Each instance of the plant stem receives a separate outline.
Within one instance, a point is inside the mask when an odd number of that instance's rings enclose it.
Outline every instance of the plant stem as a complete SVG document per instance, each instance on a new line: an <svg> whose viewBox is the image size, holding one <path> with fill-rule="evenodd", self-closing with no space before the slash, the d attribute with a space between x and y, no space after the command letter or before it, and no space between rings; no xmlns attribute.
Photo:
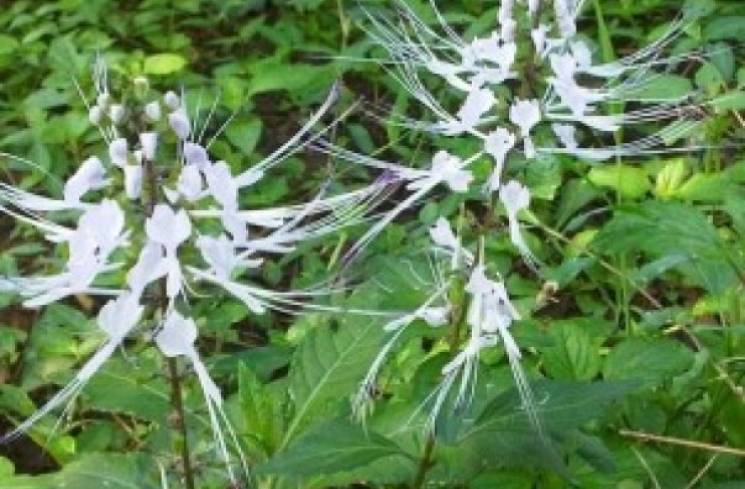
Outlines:
<svg viewBox="0 0 745 489"><path fill-rule="evenodd" d="M191 463L190 450L182 392L181 379L179 372L177 359L169 356L166 360L171 388L170 404L176 415L176 429L181 437L180 446L181 444L180 454L184 473L185 489L196 489L193 467ZM148 185L146 199L147 214L151 215L159 200L159 178L153 162L148 160L145 164L145 176ZM168 306L166 278L161 278L158 282L157 298L152 301L157 302L161 317L165 314Z"/></svg>
<svg viewBox="0 0 745 489"><path fill-rule="evenodd" d="M412 485L412 489L421 489L423 486L426 479L426 475L432 464L432 460L431 460L435 444L435 437L433 433L428 433L427 439L422 457L419 463L416 476Z"/></svg>
<svg viewBox="0 0 745 489"><path fill-rule="evenodd" d="M176 428L179 432L181 436L181 457L183 466L186 489L195 489L194 475L193 468L191 464L190 453L185 417L185 413L182 396L181 382L181 378L178 371L178 364L176 358L172 357L167 359L171 389L171 404L176 413Z"/></svg>

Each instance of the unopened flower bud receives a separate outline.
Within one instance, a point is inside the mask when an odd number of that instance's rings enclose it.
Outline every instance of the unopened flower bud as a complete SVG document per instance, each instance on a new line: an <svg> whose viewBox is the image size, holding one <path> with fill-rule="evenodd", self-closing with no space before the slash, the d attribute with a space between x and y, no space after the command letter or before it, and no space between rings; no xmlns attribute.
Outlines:
<svg viewBox="0 0 745 489"><path fill-rule="evenodd" d="M119 138L112 141L109 145L109 155L111 160L113 164L119 167L123 167L127 164L128 146L126 139L123 138Z"/></svg>
<svg viewBox="0 0 745 489"><path fill-rule="evenodd" d="M123 167L124 173L125 192L128 198L133 200L139 198L142 189L143 169L141 165L126 165Z"/></svg>
<svg viewBox="0 0 745 489"><path fill-rule="evenodd" d="M157 148L158 134L157 132L147 132L139 134L139 138L142 149L143 155L146 160L153 161L155 158Z"/></svg>
<svg viewBox="0 0 745 489"><path fill-rule="evenodd" d="M174 111L180 108L181 104L180 98L176 93L172 91L168 91L164 96L164 101L167 106Z"/></svg>
<svg viewBox="0 0 745 489"><path fill-rule="evenodd" d="M187 115L183 109L180 109L168 115L169 124L172 129L180 139L185 140L188 138L191 132L191 126Z"/></svg>
<svg viewBox="0 0 745 489"><path fill-rule="evenodd" d="M205 148L197 143L188 142L184 144L184 157L187 164L195 166L201 170L205 169L209 164L209 158Z"/></svg>
<svg viewBox="0 0 745 489"><path fill-rule="evenodd" d="M88 118L91 124L96 125L100 124L103 117L103 110L97 105L93 105L89 110L88 114Z"/></svg>
<svg viewBox="0 0 745 489"><path fill-rule="evenodd" d="M156 122L160 120L161 116L161 111L160 102L154 101L145 105L144 111L147 118L152 122Z"/></svg>
<svg viewBox="0 0 745 489"><path fill-rule="evenodd" d="M112 104L109 110L109 116L112 121L115 125L119 125L123 122L125 115L125 109L123 105L119 104Z"/></svg>

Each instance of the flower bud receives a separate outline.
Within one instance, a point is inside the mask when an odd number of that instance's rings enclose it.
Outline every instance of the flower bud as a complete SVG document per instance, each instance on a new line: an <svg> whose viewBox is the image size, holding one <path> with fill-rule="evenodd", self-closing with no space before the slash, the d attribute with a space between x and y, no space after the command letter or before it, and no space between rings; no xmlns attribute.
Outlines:
<svg viewBox="0 0 745 489"><path fill-rule="evenodd" d="M154 101L145 105L144 111L147 118L152 122L156 122L160 120L161 116L161 111L160 102Z"/></svg>
<svg viewBox="0 0 745 489"><path fill-rule="evenodd" d="M139 198L142 189L143 169L141 165L126 165L123 167L124 173L125 192L128 198L133 200Z"/></svg>
<svg viewBox="0 0 745 489"><path fill-rule="evenodd" d="M185 140L188 138L191 132L191 126L187 115L183 109L180 109L168 115L169 124L172 129L180 139Z"/></svg>
<svg viewBox="0 0 745 489"><path fill-rule="evenodd" d="M119 125L123 122L125 115L125 109L123 105L119 104L112 104L109 110L109 116L112 121L115 125Z"/></svg>
<svg viewBox="0 0 745 489"><path fill-rule="evenodd" d="M147 78L143 76L138 76L133 80L135 95L140 99L144 98L149 90L149 83Z"/></svg>
<svg viewBox="0 0 745 489"><path fill-rule="evenodd" d="M119 167L123 167L127 164L128 149L127 140L123 138L119 138L112 141L111 142L108 149L110 158L113 164Z"/></svg>
<svg viewBox="0 0 745 489"><path fill-rule="evenodd" d="M175 111L181 107L181 102L179 97L176 93L172 91L168 91L164 96L164 101L167 106L171 109Z"/></svg>
<svg viewBox="0 0 745 489"><path fill-rule="evenodd" d="M147 132L139 134L139 139L142 149L143 155L146 160L153 161L155 158L157 148L158 136L158 132Z"/></svg>
<svg viewBox="0 0 745 489"><path fill-rule="evenodd" d="M91 124L96 126L100 124L103 117L103 112L100 106L94 104L89 110L88 114L88 118Z"/></svg>

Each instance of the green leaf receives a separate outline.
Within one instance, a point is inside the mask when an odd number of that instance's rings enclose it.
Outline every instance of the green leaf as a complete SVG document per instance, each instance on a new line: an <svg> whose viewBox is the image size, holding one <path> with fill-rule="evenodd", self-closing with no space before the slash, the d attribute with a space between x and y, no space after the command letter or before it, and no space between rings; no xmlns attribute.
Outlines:
<svg viewBox="0 0 745 489"><path fill-rule="evenodd" d="M732 40L745 40L745 31L742 26L745 25L745 16L726 16L716 18L709 23L704 30L704 36L707 41Z"/></svg>
<svg viewBox="0 0 745 489"><path fill-rule="evenodd" d="M330 86L333 76L328 67L305 64L281 64L268 62L258 64L253 67L253 76L250 80L247 95L251 96L272 91L285 90L291 92L297 92L310 86L326 85Z"/></svg>
<svg viewBox="0 0 745 489"><path fill-rule="evenodd" d="M548 333L557 345L543 350L543 360L547 371L553 378L571 380L592 380L600 370L602 362L599 350L600 342L594 340L581 321L566 321L551 326Z"/></svg>
<svg viewBox="0 0 745 489"><path fill-rule="evenodd" d="M353 470L377 460L385 457L406 455L398 445L381 435L365 430L360 426L350 424L344 421L332 421L315 427L300 438L285 451L277 455L259 469L259 473L269 473L299 476L318 475Z"/></svg>
<svg viewBox="0 0 745 489"><path fill-rule="evenodd" d="M531 385L536 399L541 401L535 406L538 415L542 422L549 430L567 432L579 427L588 421L600 417L611 403L620 399L639 385L635 382L623 381L599 381L588 383L565 381L543 380ZM521 399L515 388L497 395L487 406L479 416L477 421L463 436L464 438L485 433L514 432L519 431L532 433L534 429L527 418Z"/></svg>
<svg viewBox="0 0 745 489"><path fill-rule="evenodd" d="M368 318L358 318L348 324L344 324L335 332L329 327L321 327L310 331L296 352L291 366L290 381L290 392L295 407L294 416L285 435L283 446L296 436L299 428L318 415L328 404L346 400L355 391L368 369L381 344L383 333L379 323Z"/></svg>
<svg viewBox="0 0 745 489"><path fill-rule="evenodd" d="M252 154L261 136L262 128L262 124L261 120L257 118L243 121L237 121L229 125L225 132L227 139L245 155Z"/></svg>
<svg viewBox="0 0 745 489"><path fill-rule="evenodd" d="M79 489L159 489L159 485L154 483L152 479L148 474L154 474L156 469L150 465L151 458L147 456L141 456L106 454L86 454L77 460L65 466L59 472L34 477L30 476L20 476L7 479L1 479L3 489L58 489L62 488Z"/></svg>
<svg viewBox="0 0 745 489"><path fill-rule="evenodd" d="M610 165L606 166L599 166L592 169L588 175L589 181L598 186L612 188L622 196L629 199L636 199L647 193L652 187L647 174L643 169L636 167L620 165Z"/></svg>
<svg viewBox="0 0 745 489"><path fill-rule="evenodd" d="M632 338L623 341L612 349L606 360L603 372L605 378L614 380L633 379L639 380L650 386L657 385L688 369L694 361L694 354L679 342L668 339Z"/></svg>
<svg viewBox="0 0 745 489"><path fill-rule="evenodd" d="M681 256L686 259L676 268L687 275L691 280L710 291L715 292L724 290L737 279L737 274L730 262L725 248L715 228L699 210L691 206L675 202L660 202L650 201L642 204L621 206L613 218L595 237L592 243L593 249L605 254L610 254L640 251L654 259L670 256Z"/></svg>
<svg viewBox="0 0 745 489"><path fill-rule="evenodd" d="M280 404L269 389L261 383L254 373L242 363L239 368L238 379L238 392L240 411L243 418L243 427L238 431L245 437L250 437L252 442L261 453L265 457L273 453L281 440L283 418Z"/></svg>
<svg viewBox="0 0 745 489"><path fill-rule="evenodd" d="M145 58L144 63L143 70L145 74L156 75L168 75L180 71L186 66L187 62L183 56L173 53L162 53L160 54L152 55Z"/></svg>

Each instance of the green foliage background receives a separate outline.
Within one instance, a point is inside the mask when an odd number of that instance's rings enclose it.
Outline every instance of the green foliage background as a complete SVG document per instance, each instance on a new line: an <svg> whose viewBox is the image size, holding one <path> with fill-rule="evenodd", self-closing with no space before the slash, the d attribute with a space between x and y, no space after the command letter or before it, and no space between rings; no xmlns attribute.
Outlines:
<svg viewBox="0 0 745 489"><path fill-rule="evenodd" d="M555 452L538 443L521 410L505 361L495 352L484 359L475 403L443 421L426 479L433 487L504 488L745 488L745 295L745 152L722 141L745 141L745 124L737 111L745 108L745 4L737 0L688 2L706 14L686 31L681 49L705 48L716 54L684 78L672 77L655 89L665 92L700 88L717 101L704 131L713 149L696 154L595 166L569 159L544 159L521 171L536 197L530 245L549 266L548 284L526 273L511 273L507 284L521 309L534 312L515 329L527 364ZM90 94L89 68L96 52L104 54L120 80L146 74L154 88L187 87L192 105L221 93L220 118L239 114L214 152L235 167L247 167L291 135L324 96L334 79L344 79L346 103L360 97L405 111L410 101L378 65L349 60L380 55L358 26L363 17L356 2L341 0L37 0L6 2L0 12L0 151L27 157L39 166L33 169L0 156L2 180L58 195L60 182L85 155L103 150L72 80ZM350 420L349 400L383 342L380 323L311 313L298 319L252 316L238 302L218 297L198 303L203 351L228 400L229 410L255 470L256 483L263 488L408 487L415 478L425 446L420 406L448 358L438 334L418 324L383 373L384 393L364 426ZM133 340L131 357L118 356L93 380L51 438L56 422L48 418L23 441L0 449L0 488L159 488L158 464L179 472L169 421L168 393L160 357L145 341ZM11 297L0 297L0 415L2 432L36 408L99 344L89 299L81 297L36 313L22 311ZM425 229L441 215L454 215L465 196L428 204L380 236L360 274L370 278L345 301L388 308L416 305L426 292L405 268L427 270L415 253L425 242ZM643 44L684 7L676 0L599 0L591 3L580 27L608 58ZM260 206L309 196L327 175L328 160L304 153L277 170L246 202ZM357 114L337 131L337 142L367 153L382 145L403 159L428 148L422 138ZM337 248L351 237L341 236L270 263L261 279L269 284L312 284L323 278ZM196 383L186 389L187 416L201 488L225 487ZM48 267L56 260L29 230L2 219L0 270L6 273ZM495 1L439 2L451 20L469 34L483 33L495 20ZM488 261L497 269L508 272L515 258L504 232L495 227L487 243ZM624 429L691 441L689 446L643 441ZM347 186L362 177L348 171L336 183ZM739 448L740 455L722 453L717 447ZM409 2L425 13L425 2Z"/></svg>

